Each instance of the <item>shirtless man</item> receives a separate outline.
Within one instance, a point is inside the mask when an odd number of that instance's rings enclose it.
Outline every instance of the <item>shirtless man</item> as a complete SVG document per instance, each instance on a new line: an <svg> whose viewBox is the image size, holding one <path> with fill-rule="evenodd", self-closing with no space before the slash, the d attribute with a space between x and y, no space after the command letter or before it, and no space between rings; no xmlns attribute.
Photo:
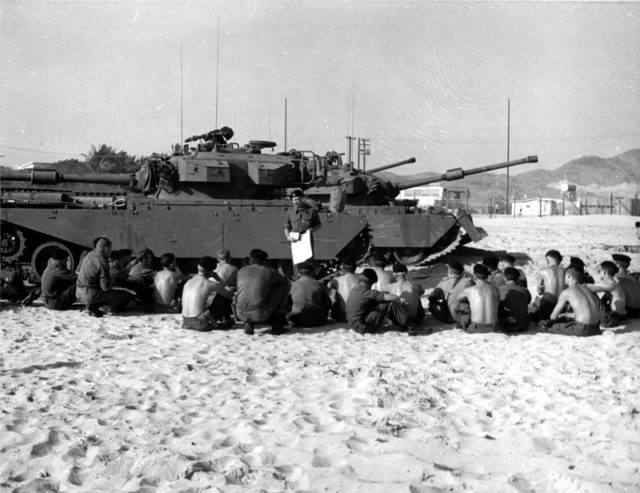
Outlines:
<svg viewBox="0 0 640 493"><path fill-rule="evenodd" d="M630 264L631 260L627 255L621 254L613 254L612 257L619 270L616 276L616 279L625 293L627 318L640 318L640 286L629 274L627 270Z"/></svg>
<svg viewBox="0 0 640 493"><path fill-rule="evenodd" d="M330 315L333 320L344 322L346 321L345 305L351 290L358 285L359 277L355 272L356 268L356 262L351 259L347 259L342 262L342 274L332 279L327 285L331 292L333 300Z"/></svg>
<svg viewBox="0 0 640 493"><path fill-rule="evenodd" d="M198 274L185 283L182 295L182 315L183 319L182 328L205 332L219 328L211 311L211 306L215 295L220 294L229 298L231 294L225 285L213 271L215 267L215 261L212 257L206 256L200 259L198 263ZM217 282L211 281L212 276Z"/></svg>
<svg viewBox="0 0 640 493"><path fill-rule="evenodd" d="M445 323L449 323L460 322L463 314L468 318L468 304L464 303L465 309L462 308L462 304L457 301L460 293L466 288L474 284L473 280L464 270L464 268L460 262L454 259L450 259L447 264L448 270L448 274L433 290L428 297L429 302L428 309L435 318Z"/></svg>
<svg viewBox="0 0 640 493"><path fill-rule="evenodd" d="M600 268L602 273L602 282L599 284L590 284L586 286L590 291L597 293L603 292L602 300L604 313L601 322L602 326L607 327L617 326L626 316L626 309L625 311L626 300L624 290L614 278L618 271L618 269L614 263L610 261L605 261L600 264Z"/></svg>
<svg viewBox="0 0 640 493"><path fill-rule="evenodd" d="M395 277L395 281L387 286L387 292L405 300L406 302L405 308L409 322L418 325L422 322L425 316L425 311L421 303L420 295L424 294L424 288L419 284L410 282L407 278L407 266L398 263L393 266L393 272Z"/></svg>
<svg viewBox="0 0 640 493"><path fill-rule="evenodd" d="M556 250L549 250L545 255L547 266L540 271L540 275L537 286L537 290L539 295L534 301L530 307L530 313L532 321L548 320L554 307L557 303L559 294L565 287L565 269L560 266L562 259L561 254Z"/></svg>
<svg viewBox="0 0 640 493"><path fill-rule="evenodd" d="M158 306L165 309L177 311L179 309L181 294L180 284L184 279L184 277L177 267L175 256L169 252L161 256L160 261L162 269L155 274L154 281L154 291L153 295L154 301Z"/></svg>
<svg viewBox="0 0 640 493"><path fill-rule="evenodd" d="M487 282L490 275L488 268L481 264L476 264L473 269L476 285L465 288L460 294L458 300L468 299L470 310L470 320L464 320L461 327L468 333L479 333L494 332L499 328L498 317L499 292L496 286Z"/></svg>
<svg viewBox="0 0 640 493"><path fill-rule="evenodd" d="M388 285L394 282L394 276L392 272L385 269L387 264L386 258L381 254L377 254L373 256L372 263L373 269L376 274L378 279L377 283L373 287L373 289L386 292Z"/></svg>
<svg viewBox="0 0 640 493"><path fill-rule="evenodd" d="M229 287L235 289L237 281L238 268L231 264L231 252L227 249L220 249L217 253L217 257L218 263L215 272L225 283Z"/></svg>
<svg viewBox="0 0 640 493"><path fill-rule="evenodd" d="M540 327L550 333L565 335L586 336L601 335L599 323L600 315L599 301L596 295L580 283L582 274L574 268L568 268L565 275L565 281L568 287L559 294L558 301L551 314L551 320L542 323ZM567 303L571 306L572 312L564 312ZM559 317L568 319L562 322Z"/></svg>

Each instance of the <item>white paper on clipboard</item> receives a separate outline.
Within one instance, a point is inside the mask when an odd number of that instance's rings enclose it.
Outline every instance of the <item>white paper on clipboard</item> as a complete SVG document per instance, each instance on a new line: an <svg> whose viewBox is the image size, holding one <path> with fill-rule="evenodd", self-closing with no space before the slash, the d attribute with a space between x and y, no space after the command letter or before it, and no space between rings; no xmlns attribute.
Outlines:
<svg viewBox="0 0 640 493"><path fill-rule="evenodd" d="M304 233L289 233L292 235L299 234L299 240L291 243L292 259L294 264L301 263L313 257L313 254L311 240L311 233L312 232L308 231Z"/></svg>

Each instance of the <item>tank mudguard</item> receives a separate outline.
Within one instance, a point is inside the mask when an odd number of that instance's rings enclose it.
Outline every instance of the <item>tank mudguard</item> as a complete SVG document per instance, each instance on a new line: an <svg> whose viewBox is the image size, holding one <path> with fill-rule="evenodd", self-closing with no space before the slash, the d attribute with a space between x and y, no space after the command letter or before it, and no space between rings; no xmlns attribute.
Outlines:
<svg viewBox="0 0 640 493"><path fill-rule="evenodd" d="M375 247L384 248L430 248L452 228L458 225L456 217L450 214L438 214L416 213L414 214L368 214L367 219L371 229L372 243Z"/></svg>

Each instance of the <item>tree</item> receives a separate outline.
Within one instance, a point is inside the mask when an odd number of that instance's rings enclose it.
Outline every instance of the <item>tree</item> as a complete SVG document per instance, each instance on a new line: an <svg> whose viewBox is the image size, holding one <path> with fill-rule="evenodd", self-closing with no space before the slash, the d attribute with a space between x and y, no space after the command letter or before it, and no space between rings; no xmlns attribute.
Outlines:
<svg viewBox="0 0 640 493"><path fill-rule="evenodd" d="M142 161L133 156L128 155L125 151L117 151L113 148L105 144L102 144L97 147L92 145L89 153L83 154L86 165L92 173L128 173L137 170L140 166Z"/></svg>

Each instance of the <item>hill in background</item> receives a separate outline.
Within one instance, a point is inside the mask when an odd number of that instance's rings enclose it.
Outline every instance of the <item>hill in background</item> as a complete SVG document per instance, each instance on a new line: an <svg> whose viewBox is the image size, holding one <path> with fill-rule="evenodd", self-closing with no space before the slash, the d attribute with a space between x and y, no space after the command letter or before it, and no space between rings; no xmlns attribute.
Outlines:
<svg viewBox="0 0 640 493"><path fill-rule="evenodd" d="M536 169L536 164L524 165L532 170L510 177L509 184L510 201L515 189L516 198L541 197L561 198L560 185L563 181L577 185L579 198L585 194L596 195L633 196L640 191L640 149L634 149L608 159L595 156L586 156L574 159L554 170ZM489 201L491 194L493 202L504 203L506 191L506 173L503 171L469 176L461 180L449 182L453 185L468 188L470 191L469 208L483 209ZM409 176L400 176L387 173L387 177L398 183L413 180L440 176L435 173L422 173Z"/></svg>

